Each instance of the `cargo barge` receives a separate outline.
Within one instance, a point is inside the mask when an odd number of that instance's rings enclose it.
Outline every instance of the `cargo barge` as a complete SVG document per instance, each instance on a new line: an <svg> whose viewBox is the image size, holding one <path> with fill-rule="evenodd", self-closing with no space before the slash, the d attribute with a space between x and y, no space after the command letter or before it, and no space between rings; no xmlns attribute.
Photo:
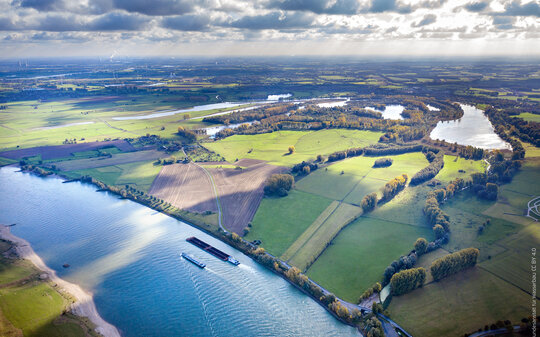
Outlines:
<svg viewBox="0 0 540 337"><path fill-rule="evenodd" d="M203 263L196 260L196 259L189 255L185 253L182 253L181 256L185 259L191 262L200 268L205 268L206 266L207 265Z"/></svg>
<svg viewBox="0 0 540 337"><path fill-rule="evenodd" d="M234 265L238 265L241 263L235 259L231 256L216 248L199 239L195 237L190 237L185 240L209 253L222 260L230 263Z"/></svg>

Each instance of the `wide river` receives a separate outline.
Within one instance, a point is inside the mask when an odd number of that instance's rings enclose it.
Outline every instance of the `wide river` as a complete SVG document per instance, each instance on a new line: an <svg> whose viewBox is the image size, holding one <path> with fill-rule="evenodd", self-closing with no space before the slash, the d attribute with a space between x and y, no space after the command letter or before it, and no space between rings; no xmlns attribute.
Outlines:
<svg viewBox="0 0 540 337"><path fill-rule="evenodd" d="M356 330L339 322L312 300L279 277L260 266L238 251L184 223L128 200L121 200L109 193L97 192L95 187L77 182L63 184L59 178L42 178L26 173L17 172L14 167L2 167L0 171L0 224L17 224L11 228L14 234L29 241L38 255L63 278L92 292L99 312L104 319L117 326L123 336L358 336ZM236 257L242 264L237 267L221 261L186 242L186 238L194 235ZM178 256L185 251L208 265L202 270ZM63 269L63 263L71 264L71 268Z"/></svg>

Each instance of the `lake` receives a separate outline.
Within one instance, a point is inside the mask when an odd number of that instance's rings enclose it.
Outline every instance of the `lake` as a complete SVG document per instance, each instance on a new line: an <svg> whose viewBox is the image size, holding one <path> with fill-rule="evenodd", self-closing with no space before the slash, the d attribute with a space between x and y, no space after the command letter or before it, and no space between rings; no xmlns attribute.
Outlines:
<svg viewBox="0 0 540 337"><path fill-rule="evenodd" d="M461 104L464 114L462 118L451 121L440 121L432 131L429 138L436 140L444 140L449 143L457 143L465 146L469 145L480 148L492 150L493 149L511 149L511 146L500 138L495 132L491 123L482 110L470 105Z"/></svg>
<svg viewBox="0 0 540 337"><path fill-rule="evenodd" d="M404 106L400 105L387 105L384 110L377 109L373 107L366 107L366 109L368 109L376 111L381 113L383 118L386 119L390 119L401 120L404 118L400 115L404 110Z"/></svg>
<svg viewBox="0 0 540 337"><path fill-rule="evenodd" d="M262 267L243 254L218 240L184 223L128 200L122 200L106 192L96 192L96 187L77 182L63 183L59 178L42 178L26 173L19 173L15 167L2 167L0 173L0 224L18 224L11 228L12 233L29 241L38 255L63 278L92 292L99 312L104 319L117 326L123 336L359 336L356 330L339 322L319 305L281 278ZM185 241L188 236L196 236L235 257L242 263L237 267L217 259ZM207 265L206 269L200 269L180 257L180 252L186 252ZM61 268L64 263L71 264L70 268Z"/></svg>
<svg viewBox="0 0 540 337"><path fill-rule="evenodd" d="M226 102L222 103L208 104L196 106L190 108L175 110L158 112L150 114L144 115L133 116L113 117L112 120L140 120L157 118L175 115L176 114L193 112L211 110L218 109L222 109L235 107L247 103L237 103Z"/></svg>

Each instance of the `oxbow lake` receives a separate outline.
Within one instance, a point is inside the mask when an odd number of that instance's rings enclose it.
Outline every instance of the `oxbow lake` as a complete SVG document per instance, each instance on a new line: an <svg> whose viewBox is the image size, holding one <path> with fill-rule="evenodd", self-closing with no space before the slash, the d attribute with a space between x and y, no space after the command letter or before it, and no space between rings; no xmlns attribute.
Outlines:
<svg viewBox="0 0 540 337"><path fill-rule="evenodd" d="M26 173L17 172L17 167L2 167L0 173L0 224L17 224L10 228L14 234L29 241L38 255L63 278L92 292L99 312L104 319L117 326L124 336L359 336L356 330L339 322L319 305L278 276L255 263L251 259L225 244L184 223L128 200L122 200L106 192L96 192L96 187L78 182L66 183L55 177L42 178ZM189 236L196 236L235 257L242 263L237 267L217 259L185 241ZM180 252L186 252L206 264L207 268L202 270L180 257ZM70 263L70 268L62 268L63 263Z"/></svg>
<svg viewBox="0 0 540 337"><path fill-rule="evenodd" d="M495 133L492 125L482 110L470 105L461 104L464 114L462 118L451 121L438 122L436 126L431 132L430 137L435 140L439 139L451 143L457 143L461 145L469 145L480 148L492 150L495 149L511 149L510 145L504 141Z"/></svg>

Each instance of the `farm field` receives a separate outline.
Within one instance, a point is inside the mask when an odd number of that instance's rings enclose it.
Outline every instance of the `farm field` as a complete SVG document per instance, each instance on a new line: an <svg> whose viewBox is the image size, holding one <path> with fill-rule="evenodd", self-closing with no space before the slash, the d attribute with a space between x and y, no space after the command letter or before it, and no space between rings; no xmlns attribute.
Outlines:
<svg viewBox="0 0 540 337"><path fill-rule="evenodd" d="M192 163L187 164L174 164L163 166L149 189L149 194L153 195L172 204L178 208L195 212L202 213L206 211L217 213L217 206L214 192L211 181L203 169Z"/></svg>
<svg viewBox="0 0 540 337"><path fill-rule="evenodd" d="M361 147L377 143L382 133L378 132L339 129L330 129L315 131L278 131L270 133L254 135L236 135L217 141L202 144L209 149L222 155L228 161L233 163L238 159L247 158L265 160L272 164L286 166L291 166L306 160L315 159L318 154L324 155L354 147ZM296 151L292 154L288 154L288 146L294 146Z"/></svg>
<svg viewBox="0 0 540 337"><path fill-rule="evenodd" d="M33 101L22 101L6 103L6 108L0 116L0 149L13 149L18 146L23 148L47 145L59 145L66 139L85 139L85 141L101 141L107 138L133 138L150 133L159 135L168 138L172 138L179 125L189 128L199 128L211 125L196 118L211 114L240 108L245 105L232 108L216 109L188 112L188 119L184 118L185 113L158 118L138 120L113 120L113 117L128 116L136 116L165 111L171 111L210 103L198 102L188 102L172 98L158 101L153 95L137 95L135 96L100 96L75 99L53 100L45 102Z"/></svg>
<svg viewBox="0 0 540 337"><path fill-rule="evenodd" d="M89 158L85 159L73 160L52 163L58 169L62 171L70 171L88 169L125 164L143 161L150 161L162 158L169 157L166 153L155 150L145 150L129 153L125 153L113 154L111 158L105 157Z"/></svg>
<svg viewBox="0 0 540 337"><path fill-rule="evenodd" d="M453 336L474 331L486 324L508 319L515 322L528 315L530 310L530 249L540 244L540 225L533 220L523 216L528 201L536 194L540 187L538 181L538 162L534 159L528 159L510 184L501 185L497 202L480 200L466 192L456 196L444 204L443 208L451 217L451 230L450 241L443 248L451 252L462 248L475 247L480 249L479 264L472 269L462 272L438 282L431 283L406 295L393 298L389 308L391 315L413 334L423 335L429 331L435 331L442 336ZM480 235L477 228L487 220L491 221ZM455 312L450 312L448 308L463 308ZM461 322L456 326L455 321ZM428 321L423 317L430 317Z"/></svg>
<svg viewBox="0 0 540 337"><path fill-rule="evenodd" d="M408 174L409 178L428 164L428 162L423 154L419 152L392 156L387 156L394 160L393 164L389 167L383 168L372 168L373 164L379 157L372 157L362 156L346 159L330 165L326 168L317 170L306 177L298 181L297 188L303 191L316 194L337 200L342 200L354 204L359 204L362 198L369 193L377 191L385 185L390 180L404 173Z"/></svg>
<svg viewBox="0 0 540 337"><path fill-rule="evenodd" d="M70 337L97 336L92 327L85 319L69 314L61 315L69 304L69 299L59 293L46 281L39 280L39 272L29 261L9 258L1 255L0 260L0 336L42 336L46 337L63 336ZM5 253L12 245L0 240L0 253Z"/></svg>
<svg viewBox="0 0 540 337"><path fill-rule="evenodd" d="M253 218L263 197L263 189L266 181L271 175L284 171L284 168L267 164L265 162L252 160L244 165L248 166L244 169L212 167L208 169L213 178L219 196L222 212L222 216L223 226L227 229L242 235L244 229Z"/></svg>
<svg viewBox="0 0 540 337"><path fill-rule="evenodd" d="M526 121L528 121L540 123L540 115L536 114L528 113L522 113L516 116L517 117L524 119Z"/></svg>
<svg viewBox="0 0 540 337"><path fill-rule="evenodd" d="M530 295L516 288L477 266L437 282L431 283L408 294L393 298L389 310L392 319L398 322L410 333L414 336L460 336L466 333L472 333L486 324L490 325L498 320L510 320L515 324L522 318L530 314Z"/></svg>
<svg viewBox="0 0 540 337"><path fill-rule="evenodd" d="M126 185L129 185L136 188L141 191L148 192L154 180L158 174L161 168L161 166L154 164L154 160L149 162L139 162L124 164L102 167L63 172L64 175L73 178L79 178L80 176L89 175L109 185L114 185L122 187Z"/></svg>
<svg viewBox="0 0 540 337"><path fill-rule="evenodd" d="M362 293L376 282L380 282L385 268L394 260L407 253L411 250L415 240L420 237L432 239L432 232L430 228L410 225L377 219L370 215L361 217L343 229L331 244L308 270L307 275L315 281L334 293L339 297L351 302L356 302Z"/></svg>
<svg viewBox="0 0 540 337"><path fill-rule="evenodd" d="M249 233L245 238L250 241L257 240L262 240L261 246L265 248L268 252L276 256L282 255L287 249L317 218L333 201L326 198L296 190L292 190L287 197L279 198L264 198L252 222L252 226Z"/></svg>
<svg viewBox="0 0 540 337"><path fill-rule="evenodd" d="M321 222L319 218L308 228L306 236L299 238L300 242L295 245L299 246L298 249L287 253L292 257L288 258L289 263L297 267L301 270L305 270L323 251L327 246L340 231L344 227L358 217L362 212L361 208L345 203L341 203Z"/></svg>

